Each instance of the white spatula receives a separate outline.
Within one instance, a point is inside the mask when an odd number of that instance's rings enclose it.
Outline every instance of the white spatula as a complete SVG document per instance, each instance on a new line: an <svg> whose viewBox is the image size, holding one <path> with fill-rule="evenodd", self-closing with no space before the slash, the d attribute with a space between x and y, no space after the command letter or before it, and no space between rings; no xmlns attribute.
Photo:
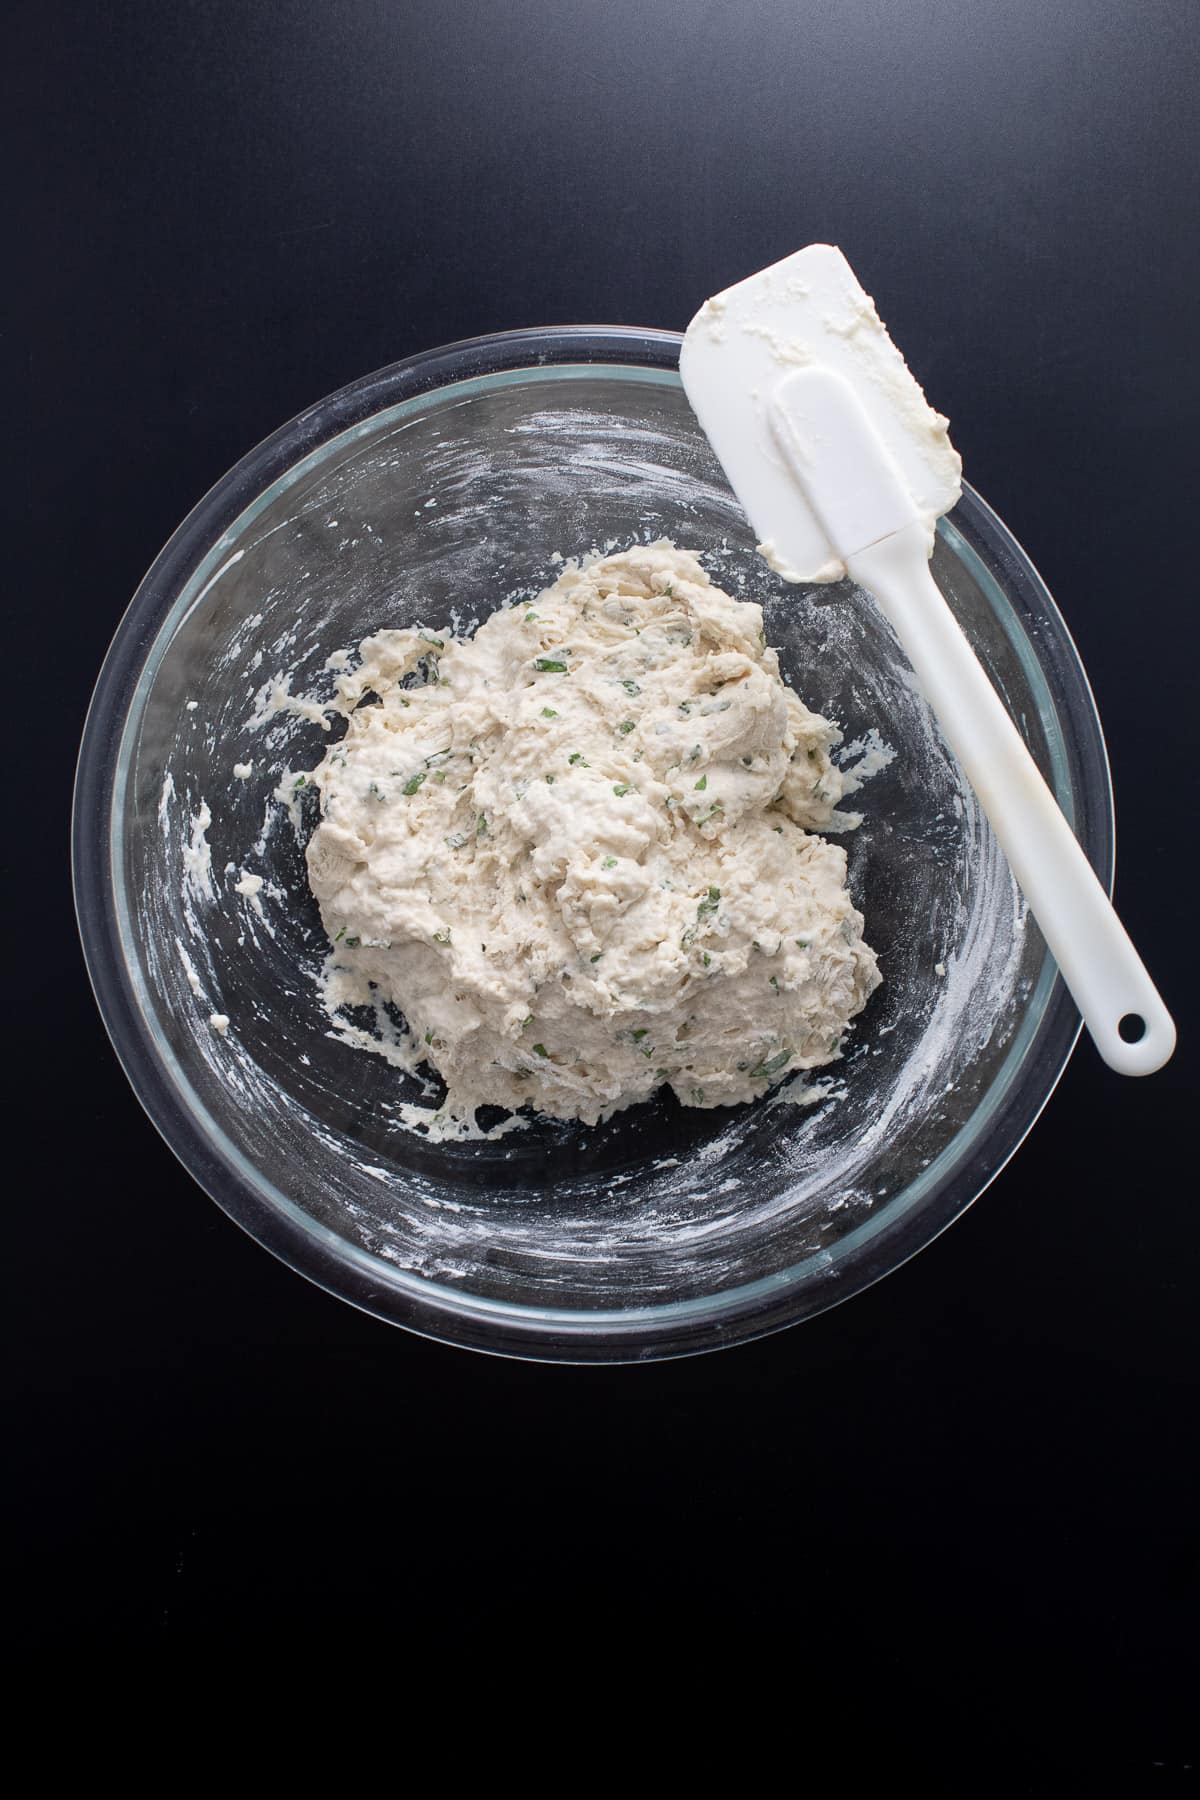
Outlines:
<svg viewBox="0 0 1200 1800"><path fill-rule="evenodd" d="M932 411L842 254L831 246L813 245L707 301L688 328L679 364L685 390L773 567L788 580L814 582L849 576L873 595L904 648L953 751L975 790L1101 1055L1114 1070L1131 1075L1149 1074L1169 1060L1175 1045L1174 1024L1092 868L928 570L937 518L959 499L961 464L948 439L946 420Z"/></svg>

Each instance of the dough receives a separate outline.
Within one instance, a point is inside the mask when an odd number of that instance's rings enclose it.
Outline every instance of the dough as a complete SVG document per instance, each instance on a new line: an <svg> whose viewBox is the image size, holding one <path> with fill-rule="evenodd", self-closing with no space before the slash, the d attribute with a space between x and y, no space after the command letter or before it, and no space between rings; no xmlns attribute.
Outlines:
<svg viewBox="0 0 1200 1800"><path fill-rule="evenodd" d="M668 1085L686 1106L711 1107L755 1100L788 1074L828 1063L881 977L846 888L846 854L813 831L848 821L834 814L844 784L828 753L841 734L782 683L758 608L714 588L696 557L663 542L566 570L535 602L495 613L465 642L442 630L384 630L362 643L360 667L339 677L339 705L351 714L346 735L313 771L323 814L306 856L344 997L385 999L403 1014L413 1038L413 1061L428 1061L448 1084L447 1113L468 1120L484 1104L594 1123Z"/></svg>

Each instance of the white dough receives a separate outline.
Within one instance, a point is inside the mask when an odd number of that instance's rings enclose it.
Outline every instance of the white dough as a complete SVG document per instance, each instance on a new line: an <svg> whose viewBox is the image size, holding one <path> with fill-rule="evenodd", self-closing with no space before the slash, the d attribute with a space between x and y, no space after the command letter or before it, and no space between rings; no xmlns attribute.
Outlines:
<svg viewBox="0 0 1200 1800"><path fill-rule="evenodd" d="M715 1107L758 1098L787 1075L833 1061L846 1028L881 979L846 888L846 853L812 832L833 822L844 781L827 754L841 734L784 686L757 607L717 590L695 557L663 542L565 571L537 601L494 614L465 642L441 630L385 630L363 642L361 666L339 678L339 707L351 713L347 733L315 769L323 818L307 850L310 883L334 948L333 989L342 1000L393 1002L414 1034L413 1061L428 1061L448 1083L447 1113L466 1120L484 1103L595 1123L668 1083L685 1105ZM400 686L420 664L426 685Z"/></svg>

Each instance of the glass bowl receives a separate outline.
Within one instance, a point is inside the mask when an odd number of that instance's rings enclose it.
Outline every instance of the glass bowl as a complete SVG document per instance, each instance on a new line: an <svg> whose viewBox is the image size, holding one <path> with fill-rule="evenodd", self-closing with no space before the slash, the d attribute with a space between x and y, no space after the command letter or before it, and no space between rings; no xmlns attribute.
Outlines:
<svg viewBox="0 0 1200 1800"><path fill-rule="evenodd" d="M378 1317L460 1345L542 1359L619 1362L711 1349L786 1326L842 1300L903 1262L970 1204L1018 1147L1058 1080L1079 1032L1078 1018L976 802L947 752L889 627L853 585L790 589L767 569L678 382L676 333L597 327L512 332L435 350L362 379L303 413L244 458L196 507L153 564L121 624L98 681L83 737L72 828L77 908L88 967L112 1042L145 1109L185 1166L230 1216L291 1267ZM332 1033L317 987L328 946L306 883L303 848L315 800L293 786L329 742L314 719L263 705L276 680L294 695L328 692L327 657L381 626L446 622L468 630L496 606L537 593L564 557L663 537L700 552L718 584L761 601L787 679L854 741L876 726L896 757L861 790L862 828L847 837L851 886L886 977L830 1070L749 1108L699 1111L662 1096L592 1129L542 1120L492 1141L436 1143L403 1121L419 1081ZM1105 883L1111 884L1112 805L1103 740L1086 677L1060 615L1024 552L971 490L940 527L932 570ZM265 878L260 894L236 891L243 869Z"/></svg>

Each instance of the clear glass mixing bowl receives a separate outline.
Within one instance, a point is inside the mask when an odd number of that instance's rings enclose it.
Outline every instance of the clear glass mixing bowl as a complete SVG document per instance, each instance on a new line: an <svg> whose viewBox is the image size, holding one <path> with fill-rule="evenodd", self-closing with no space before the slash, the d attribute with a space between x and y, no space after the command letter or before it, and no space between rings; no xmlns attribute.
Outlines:
<svg viewBox="0 0 1200 1800"><path fill-rule="evenodd" d="M82 744L73 821L77 908L88 967L112 1041L146 1110L190 1172L237 1222L296 1270L379 1317L461 1345L553 1360L634 1360L713 1348L782 1327L836 1303L897 1266L963 1210L1013 1154L1054 1087L1078 1035L1078 1020L981 812L948 755L888 627L853 586L790 590L768 571L678 383L675 333L565 327L505 334L433 351L370 376L309 409L248 455L197 506L151 567L118 631L97 685ZM327 946L304 877L311 799L293 815L272 797L288 772L313 766L327 742L318 723L284 712L253 723L263 683L287 675L293 694L328 692L327 656L381 626L450 620L461 628L554 579L553 557L666 536L701 552L717 583L760 600L787 678L854 741L875 725L897 756L861 792L865 823L847 842L851 883L886 978L812 1102L698 1112L661 1098L592 1129L542 1120L494 1141L436 1144L402 1124L399 1106L418 1097L414 1079L332 1036L316 988ZM1062 619L1027 557L985 504L970 491L940 529L932 569L1104 881L1111 883L1112 811L1105 748L1086 678ZM266 878L257 899L234 891L244 867Z"/></svg>

